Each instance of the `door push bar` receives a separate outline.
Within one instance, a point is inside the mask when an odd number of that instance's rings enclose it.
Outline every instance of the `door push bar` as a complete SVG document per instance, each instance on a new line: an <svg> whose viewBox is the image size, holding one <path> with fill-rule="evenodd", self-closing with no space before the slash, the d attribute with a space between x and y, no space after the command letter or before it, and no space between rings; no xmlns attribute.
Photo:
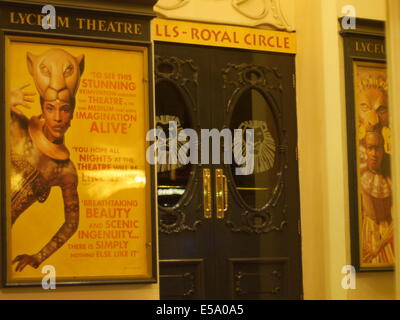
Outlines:
<svg viewBox="0 0 400 320"><path fill-rule="evenodd" d="M228 209L228 194L227 179L224 174L223 169L215 169L215 192L217 215L217 219L224 219L225 213ZM211 170L207 168L203 170L203 197L204 219L212 219L212 204L211 181Z"/></svg>

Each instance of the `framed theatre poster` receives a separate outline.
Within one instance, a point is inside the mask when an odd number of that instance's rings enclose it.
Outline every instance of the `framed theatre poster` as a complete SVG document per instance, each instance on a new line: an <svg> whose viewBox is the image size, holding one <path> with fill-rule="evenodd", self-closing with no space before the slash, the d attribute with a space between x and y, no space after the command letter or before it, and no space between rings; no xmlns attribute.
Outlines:
<svg viewBox="0 0 400 320"><path fill-rule="evenodd" d="M390 170L391 138L389 123L388 98L388 88L386 70L386 65L382 63L363 62L355 61L354 68L355 108L356 116L357 172L358 188L357 192L358 200L358 229L360 264L361 268L366 267L373 268L392 267L394 262L392 211L392 194Z"/></svg>
<svg viewBox="0 0 400 320"><path fill-rule="evenodd" d="M358 271L384 271L393 270L394 262L394 255L392 197L392 188L390 168L391 156L391 134L389 122L390 113L388 107L388 86L385 56L385 47L383 33L383 26L374 21L357 20L357 31L343 32L345 49L346 76L347 118L349 168L349 191L351 235L352 263ZM378 30L371 34L372 30Z"/></svg>
<svg viewBox="0 0 400 320"><path fill-rule="evenodd" d="M146 160L146 133L150 127L148 75L148 47L142 46L98 43L47 38L14 36L5 36L5 124L6 207L4 219L5 286L41 284L44 275L55 276L57 283L123 283L155 281L154 270L154 235L152 221L152 171Z"/></svg>

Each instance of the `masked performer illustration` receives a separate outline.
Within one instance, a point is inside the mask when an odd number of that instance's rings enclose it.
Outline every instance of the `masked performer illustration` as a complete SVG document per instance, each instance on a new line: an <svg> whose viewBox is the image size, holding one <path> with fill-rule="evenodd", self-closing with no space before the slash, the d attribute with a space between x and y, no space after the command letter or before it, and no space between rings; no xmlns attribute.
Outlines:
<svg viewBox="0 0 400 320"><path fill-rule="evenodd" d="M361 176L361 199L363 234L363 253L362 260L366 263L393 263L394 259L393 236L393 229L391 213L392 202L391 185L390 177L382 173L382 162L384 154L384 144L381 132L377 131L367 131L364 141L367 155L367 167Z"/></svg>
<svg viewBox="0 0 400 320"><path fill-rule="evenodd" d="M62 191L65 221L48 243L36 254L22 254L13 259L12 264L17 263L15 271L22 271L27 265L36 268L62 246L77 231L79 220L79 201L77 189L78 179L75 167L69 158L70 154L64 143L64 136L71 123L75 106L75 96L84 67L84 55L76 57L61 49L50 49L41 55L36 56L28 52L27 57L28 70L34 80L40 99L42 114L28 119L18 107L29 107L29 103L33 101L34 92L23 92L27 85L11 90L10 100L11 116L10 132L11 166L11 221L13 225L20 215L36 201L42 202L46 201L52 187L60 187Z"/></svg>

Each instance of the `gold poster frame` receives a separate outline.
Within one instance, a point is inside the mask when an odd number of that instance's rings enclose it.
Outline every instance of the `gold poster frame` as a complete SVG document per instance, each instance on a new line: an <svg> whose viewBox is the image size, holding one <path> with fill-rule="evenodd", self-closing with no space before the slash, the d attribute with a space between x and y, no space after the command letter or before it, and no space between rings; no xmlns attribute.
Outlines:
<svg viewBox="0 0 400 320"><path fill-rule="evenodd" d="M55 46L60 48L71 47L93 50L97 49L105 54L113 51L123 53L137 53L141 55L142 81L140 85L143 99L143 120L141 124L143 128L142 137L144 142L143 154L145 154L150 142L145 141L146 132L152 127L153 117L153 112L150 107L151 103L150 87L151 81L148 74L151 74L150 47L146 45L107 43L102 43L94 41L86 41L49 38L41 36L26 36L6 35L5 40L5 107L10 105L11 75L14 67L11 52L12 45L16 43L31 45ZM154 182L154 167L144 161L144 195L141 200L145 209L143 214L145 226L142 230L145 248L144 258L137 265L143 265L144 272L136 273L112 274L111 272L102 274L80 276L75 274L71 271L70 275L57 276L56 284L103 284L134 283L156 283L155 234ZM2 220L4 224L3 229L7 232L2 236L3 244L3 286L42 285L42 281L45 274L41 274L35 277L13 278L12 271L11 240L11 202L10 171L11 167L10 152L10 114L6 108L4 130L7 143L3 157L5 164L6 173L3 177L3 186L5 191L6 206L3 205L3 215ZM130 140L128 147L137 142ZM30 90L35 92L35 87L30 86ZM94 142L100 143L100 138ZM42 263L37 270L42 269ZM131 187L130 192L135 192ZM134 72L133 69L126 72ZM125 267L121 265L121 271ZM30 268L28 264L25 269ZM30 240L28 235L26 240Z"/></svg>

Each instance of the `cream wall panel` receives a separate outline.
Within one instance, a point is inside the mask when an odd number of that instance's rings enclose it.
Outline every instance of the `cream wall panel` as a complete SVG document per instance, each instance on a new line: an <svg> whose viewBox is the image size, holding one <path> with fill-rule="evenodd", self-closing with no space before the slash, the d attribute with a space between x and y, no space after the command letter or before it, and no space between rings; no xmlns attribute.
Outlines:
<svg viewBox="0 0 400 320"><path fill-rule="evenodd" d="M357 17L362 18L366 18L376 20L386 20L386 4L384 0L337 0L337 8L339 17L343 16L342 9L344 6L351 5L356 8L356 13Z"/></svg>
<svg viewBox="0 0 400 320"><path fill-rule="evenodd" d="M339 31L338 17L342 16L341 9L343 5L354 5L358 17L385 20L385 1L367 0L356 1L348 0L327 1L323 0L296 0L295 20L298 39L297 68L297 105L299 142L299 159L302 227L303 279L305 299L394 299L394 274L390 272L382 273L358 273L357 278L357 290L344 290L341 286L342 275L340 270L344 265L351 264L349 222L346 119L344 64L342 41Z"/></svg>
<svg viewBox="0 0 400 320"><path fill-rule="evenodd" d="M347 212L346 191L345 142L344 110L341 106L339 39L335 3L324 0L301 0L296 3L296 21L298 40L297 69L297 105L299 142L299 160L303 251L304 295L305 299L346 299L346 293L341 287L341 267L346 264L345 220Z"/></svg>

